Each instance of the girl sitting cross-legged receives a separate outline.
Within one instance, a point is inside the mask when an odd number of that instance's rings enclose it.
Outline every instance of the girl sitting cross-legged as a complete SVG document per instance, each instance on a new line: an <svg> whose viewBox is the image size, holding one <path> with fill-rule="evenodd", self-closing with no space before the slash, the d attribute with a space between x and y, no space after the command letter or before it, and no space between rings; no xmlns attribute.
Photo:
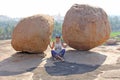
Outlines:
<svg viewBox="0 0 120 80"><path fill-rule="evenodd" d="M52 44L53 45L49 44L49 45L52 50L51 51L52 56L54 60L57 59L62 60L60 61L64 61L63 56L64 58L65 50L66 49L62 49L67 47L67 45L64 45L61 41L61 36L57 34L55 40Z"/></svg>

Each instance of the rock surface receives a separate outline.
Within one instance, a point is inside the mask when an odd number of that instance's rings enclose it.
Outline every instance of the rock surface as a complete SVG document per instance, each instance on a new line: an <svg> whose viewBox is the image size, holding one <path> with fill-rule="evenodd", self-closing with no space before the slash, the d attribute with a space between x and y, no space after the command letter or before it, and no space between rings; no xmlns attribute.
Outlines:
<svg viewBox="0 0 120 80"><path fill-rule="evenodd" d="M117 40L115 39L108 39L106 42L107 45L116 45L117 44Z"/></svg>
<svg viewBox="0 0 120 80"><path fill-rule="evenodd" d="M48 45L49 44L53 29L54 23L54 21L52 17L47 15L36 15L34 16L28 17L23 19L18 23L13 32L12 37L12 41L11 43L13 47L16 51L23 51L35 53L42 52L46 50Z"/></svg>
<svg viewBox="0 0 120 80"><path fill-rule="evenodd" d="M68 11L65 16L65 18L63 24L62 30L63 38L66 43L73 48L77 49L78 50L88 50L93 48L97 46L102 44L103 43L109 38L110 32L110 26L107 15L103 9L94 7L87 5L82 5L76 4L72 6Z"/></svg>
<svg viewBox="0 0 120 80"><path fill-rule="evenodd" d="M64 57L65 58L65 62L55 61L54 62L51 58L50 50L51 51L49 47L47 49L44 53L47 55L44 57L40 56L43 54L36 54L18 53L11 47L10 40L5 40L7 41L0 41L0 80L120 80L120 50L117 50L118 47L120 47L120 43L117 45L106 45L108 46L103 45L90 50L91 51L79 51L69 47L66 48L66 53Z"/></svg>

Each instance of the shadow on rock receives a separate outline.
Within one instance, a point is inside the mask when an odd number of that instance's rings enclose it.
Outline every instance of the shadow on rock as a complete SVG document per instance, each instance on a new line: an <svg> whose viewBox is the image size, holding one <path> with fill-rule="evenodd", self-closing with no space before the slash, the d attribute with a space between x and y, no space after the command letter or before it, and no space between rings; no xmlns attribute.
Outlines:
<svg viewBox="0 0 120 80"><path fill-rule="evenodd" d="M12 55L12 56L0 62L0 76L7 76L21 74L27 72L29 72L37 68L37 66L42 62L42 58L44 58L40 56L44 54L34 54L22 52L19 52Z"/></svg>
<svg viewBox="0 0 120 80"><path fill-rule="evenodd" d="M97 68L101 66L101 64L105 61L106 57L106 56L96 52L88 51L80 51L74 50L70 50L66 52L65 57L65 62L56 62L52 63L55 65L53 66L47 66L47 63L45 67L47 73L53 76L60 76L69 75L78 74L82 74L96 70Z"/></svg>
<svg viewBox="0 0 120 80"><path fill-rule="evenodd" d="M62 75L60 76L64 75L68 75L77 74L81 74L92 71L99 67L98 65L94 66L83 64L79 64L67 62L55 62L54 65L56 66L50 66L52 67L48 66L46 67L46 71L51 75L55 76L59 76Z"/></svg>

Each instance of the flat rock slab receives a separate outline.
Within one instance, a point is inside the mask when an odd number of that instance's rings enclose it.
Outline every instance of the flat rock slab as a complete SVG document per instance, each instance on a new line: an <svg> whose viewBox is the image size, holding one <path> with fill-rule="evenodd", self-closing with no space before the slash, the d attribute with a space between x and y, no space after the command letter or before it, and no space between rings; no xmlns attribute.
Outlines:
<svg viewBox="0 0 120 80"><path fill-rule="evenodd" d="M97 79L95 80L120 80L120 70L108 70L110 71L105 71L99 75Z"/></svg>
<svg viewBox="0 0 120 80"><path fill-rule="evenodd" d="M100 46L89 51L78 51L68 47L65 55L64 58L65 58L65 62L57 61L53 61L51 57L50 51L49 47L44 53L46 54L45 58L43 54L35 54L23 53L15 52L13 48L12 48L10 44L10 40L6 40L8 41L0 41L0 80L120 80L120 51L116 49L119 47L120 47L119 45L109 46Z"/></svg>
<svg viewBox="0 0 120 80"><path fill-rule="evenodd" d="M108 78L115 78L120 79L120 69L118 70L112 70L104 72L102 73L104 74L101 74L102 77L110 79Z"/></svg>

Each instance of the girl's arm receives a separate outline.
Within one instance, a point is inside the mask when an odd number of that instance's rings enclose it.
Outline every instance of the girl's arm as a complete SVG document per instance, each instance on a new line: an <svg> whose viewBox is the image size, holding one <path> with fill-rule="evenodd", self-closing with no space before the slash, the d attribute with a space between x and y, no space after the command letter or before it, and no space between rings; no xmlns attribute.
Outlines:
<svg viewBox="0 0 120 80"><path fill-rule="evenodd" d="M65 49L67 47L67 43L66 46L62 41L62 45Z"/></svg>
<svg viewBox="0 0 120 80"><path fill-rule="evenodd" d="M53 41L52 46L50 43L49 45L51 49L53 49L55 44Z"/></svg>

